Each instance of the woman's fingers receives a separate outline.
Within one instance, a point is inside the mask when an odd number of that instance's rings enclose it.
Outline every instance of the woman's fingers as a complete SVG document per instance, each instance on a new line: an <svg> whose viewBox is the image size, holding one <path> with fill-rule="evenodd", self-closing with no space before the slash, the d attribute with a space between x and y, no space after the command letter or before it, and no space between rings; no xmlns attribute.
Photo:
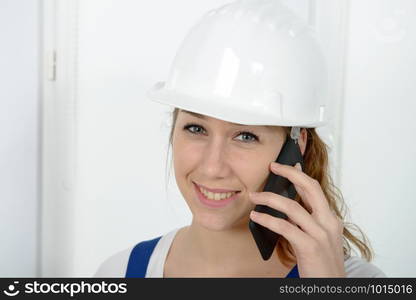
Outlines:
<svg viewBox="0 0 416 300"><path fill-rule="evenodd" d="M264 205L285 213L288 217L294 224L298 226L305 232L314 237L319 236L323 234L323 230L316 222L308 212L297 202L293 200L271 192L262 192L260 193L250 193L250 198L255 204Z"/></svg>
<svg viewBox="0 0 416 300"><path fill-rule="evenodd" d="M287 165L272 163L271 170L276 174L284 177L294 184L296 190L299 194L306 206L307 206L318 216L322 216L324 217L331 213L328 203L324 194L318 181L310 177L306 174L300 170L295 167Z"/></svg>
<svg viewBox="0 0 416 300"><path fill-rule="evenodd" d="M268 214L264 213L260 213L253 210L250 215L250 218L255 222L283 236L296 248L301 249L315 243L315 241L308 235L294 225L287 221L283 219L274 217Z"/></svg>

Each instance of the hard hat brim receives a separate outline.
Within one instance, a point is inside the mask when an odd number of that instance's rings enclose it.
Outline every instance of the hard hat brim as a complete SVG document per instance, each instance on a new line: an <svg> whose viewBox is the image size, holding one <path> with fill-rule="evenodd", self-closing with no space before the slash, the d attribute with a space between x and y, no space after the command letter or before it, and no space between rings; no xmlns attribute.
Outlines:
<svg viewBox="0 0 416 300"><path fill-rule="evenodd" d="M243 125L258 125L281 126L286 126L290 127L295 126L307 128L312 128L324 126L328 123L327 121L313 122L315 121L308 122L293 120L278 119L274 113L270 111L269 117L263 110L261 114L256 113L252 108L242 107L236 109L235 107L227 106L227 101L215 101L215 105L212 105L212 101L203 98L185 94L174 90L170 90L165 87L165 82L158 82L147 92L147 96L150 100L173 107L205 115L225 121Z"/></svg>

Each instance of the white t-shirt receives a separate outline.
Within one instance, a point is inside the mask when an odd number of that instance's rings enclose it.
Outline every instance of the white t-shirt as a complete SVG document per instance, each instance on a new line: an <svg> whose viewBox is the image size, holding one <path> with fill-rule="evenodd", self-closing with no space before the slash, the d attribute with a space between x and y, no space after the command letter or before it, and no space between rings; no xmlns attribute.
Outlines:
<svg viewBox="0 0 416 300"><path fill-rule="evenodd" d="M145 277L148 278L162 278L165 261L172 242L177 232L181 228L177 228L162 236L156 245L150 257ZM94 275L94 277L110 277L125 278L127 267L130 254L135 245L130 247L111 256L102 263ZM344 264L347 277L351 278L364 277L386 277L383 271L374 265L357 256L351 256L345 260Z"/></svg>

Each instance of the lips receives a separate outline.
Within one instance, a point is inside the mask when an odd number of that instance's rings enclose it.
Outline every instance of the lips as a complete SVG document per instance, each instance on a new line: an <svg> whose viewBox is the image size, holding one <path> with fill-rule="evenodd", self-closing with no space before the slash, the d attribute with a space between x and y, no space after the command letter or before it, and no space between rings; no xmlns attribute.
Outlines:
<svg viewBox="0 0 416 300"><path fill-rule="evenodd" d="M211 208L219 208L227 206L230 203L234 200L238 198L239 192L234 193L231 197L220 200L212 200L206 197L200 190L197 184L193 183L195 191L199 200L203 205L208 207Z"/></svg>
<svg viewBox="0 0 416 300"><path fill-rule="evenodd" d="M239 192L238 190L224 189L212 189L207 187L200 184L198 184L194 183L198 186L204 188L204 189L214 193L220 193L235 192Z"/></svg>

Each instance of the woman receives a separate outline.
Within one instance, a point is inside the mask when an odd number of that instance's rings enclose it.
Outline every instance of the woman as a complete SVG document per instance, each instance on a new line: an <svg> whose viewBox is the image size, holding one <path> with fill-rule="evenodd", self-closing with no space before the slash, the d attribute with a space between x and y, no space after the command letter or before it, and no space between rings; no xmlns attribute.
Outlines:
<svg viewBox="0 0 416 300"><path fill-rule="evenodd" d="M384 273L371 263L372 251L364 234L359 239L348 229L341 210L342 197L337 194L329 175L327 147L314 129L325 124L326 71L324 58L310 28L276 0L240 0L209 12L192 28L176 55L167 83L159 83L148 93L151 99L174 107L170 142L172 146L175 176L179 188L193 215L192 224L175 229L164 235L138 244L112 256L101 265L95 276L104 277L385 277ZM271 259L263 260L248 225L250 220L280 235ZM262 192L270 172L286 178L294 184L297 194L294 200L272 192ZM294 166L274 163L287 139L294 139L303 157L304 169L298 164ZM287 220L264 213L254 213L255 205L264 205L287 214ZM366 260L351 255L351 244L356 246Z"/></svg>

